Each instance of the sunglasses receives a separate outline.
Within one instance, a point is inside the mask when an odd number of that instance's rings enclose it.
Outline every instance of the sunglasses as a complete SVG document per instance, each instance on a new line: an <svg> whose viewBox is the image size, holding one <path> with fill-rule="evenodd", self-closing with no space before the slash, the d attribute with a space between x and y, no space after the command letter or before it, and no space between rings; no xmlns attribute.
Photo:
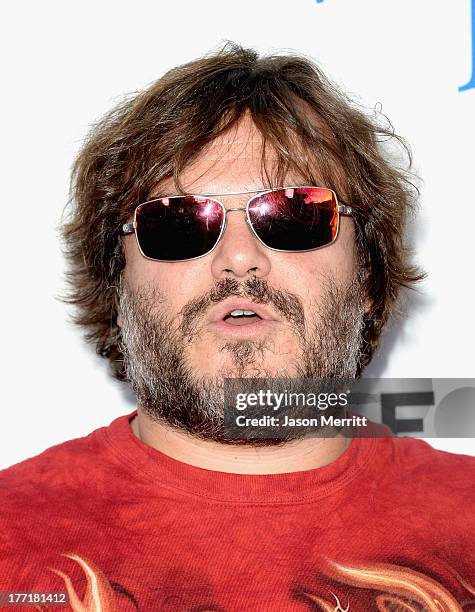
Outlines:
<svg viewBox="0 0 475 612"><path fill-rule="evenodd" d="M338 236L341 215L352 215L352 209L348 205L339 203L335 192L329 188L298 186L294 187L281 187L263 191L250 191L203 195L179 195L155 198L140 204L136 207L133 222L122 225L122 235L135 233L139 250L145 258L163 262L187 261L207 255L216 247L225 230L227 214L236 211L246 211L247 224L257 239L265 246L273 250L287 252L301 252L315 250L332 244ZM226 209L222 202L209 196L248 194L258 193L249 199L245 207Z"/></svg>

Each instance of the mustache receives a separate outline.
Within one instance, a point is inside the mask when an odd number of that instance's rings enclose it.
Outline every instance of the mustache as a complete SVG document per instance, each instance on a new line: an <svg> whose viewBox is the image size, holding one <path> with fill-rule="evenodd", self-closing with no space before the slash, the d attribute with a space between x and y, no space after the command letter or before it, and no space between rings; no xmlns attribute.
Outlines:
<svg viewBox="0 0 475 612"><path fill-rule="evenodd" d="M181 333L189 338L209 308L217 303L234 296L245 297L257 303L271 305L301 333L305 331L305 318L303 304L298 296L288 291L276 289L270 286L267 280L253 277L241 283L235 279L224 279L217 281L213 289L202 296L191 300L179 311L182 318L179 328Z"/></svg>

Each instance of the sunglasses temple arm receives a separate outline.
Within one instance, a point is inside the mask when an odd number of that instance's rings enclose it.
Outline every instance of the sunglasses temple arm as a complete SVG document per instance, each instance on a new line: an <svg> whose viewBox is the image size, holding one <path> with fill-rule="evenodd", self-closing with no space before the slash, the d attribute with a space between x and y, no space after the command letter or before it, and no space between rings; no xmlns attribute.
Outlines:
<svg viewBox="0 0 475 612"><path fill-rule="evenodd" d="M122 225L122 234L124 235L131 234L135 232L135 226L133 222L131 223L129 223Z"/></svg>
<svg viewBox="0 0 475 612"><path fill-rule="evenodd" d="M339 204L338 207L338 211L340 214L347 215L352 215L353 212L351 207L345 204Z"/></svg>

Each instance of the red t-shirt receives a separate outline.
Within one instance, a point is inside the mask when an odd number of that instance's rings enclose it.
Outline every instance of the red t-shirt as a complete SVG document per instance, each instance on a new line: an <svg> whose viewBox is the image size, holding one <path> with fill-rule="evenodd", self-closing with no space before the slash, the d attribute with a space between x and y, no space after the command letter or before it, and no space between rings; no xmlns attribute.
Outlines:
<svg viewBox="0 0 475 612"><path fill-rule="evenodd" d="M68 609L83 612L140 611L345 611L453 611L475 609L468 602L475 599L475 458L437 451L421 440L386 438L355 438L340 459L320 469L273 475L241 475L205 470L175 460L137 440L129 425L134 413L120 417L87 436L64 443L0 472L0 592L68 592ZM59 610L64 608L31 605L17 610Z"/></svg>

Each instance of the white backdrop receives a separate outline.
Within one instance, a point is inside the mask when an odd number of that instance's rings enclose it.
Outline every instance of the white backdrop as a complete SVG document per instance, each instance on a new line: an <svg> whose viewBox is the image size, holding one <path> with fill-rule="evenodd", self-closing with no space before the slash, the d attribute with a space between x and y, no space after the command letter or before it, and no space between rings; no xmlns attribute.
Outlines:
<svg viewBox="0 0 475 612"><path fill-rule="evenodd" d="M473 160L475 88L458 91L471 77L470 0L443 2L403 0L254 0L152 1L84 0L80 2L18 0L2 10L2 179L1 186L3 226L0 239L2 264L2 393L0 467L4 467L64 440L83 435L133 409L130 399L107 375L107 368L80 342L79 333L67 322L67 308L54 298L62 289L63 263L56 229L66 200L71 163L90 125L125 94L144 87L169 68L220 46L226 38L264 51L292 49L314 57L332 78L371 109L379 102L397 130L412 144L416 169L424 179L420 214L413 228L420 263L430 272L407 322L390 330L382 351L369 373L397 377L474 377L473 268L475 205L473 179ZM474 440L433 440L435 446L475 455Z"/></svg>

